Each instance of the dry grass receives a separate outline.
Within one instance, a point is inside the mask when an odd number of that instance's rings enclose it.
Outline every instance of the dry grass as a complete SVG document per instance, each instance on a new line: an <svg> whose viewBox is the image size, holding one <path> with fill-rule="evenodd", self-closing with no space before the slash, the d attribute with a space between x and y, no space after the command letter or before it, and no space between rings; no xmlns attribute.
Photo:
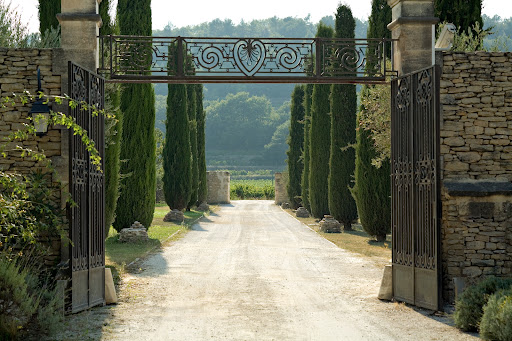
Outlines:
<svg viewBox="0 0 512 341"><path fill-rule="evenodd" d="M156 207L153 221L148 231L149 241L141 243L120 243L118 233L112 227L106 240L106 254L105 258L106 266L111 268L115 284L119 283L121 275L126 271L125 266L137 260L143 258L150 253L184 236L188 232L188 227L203 215L201 212L193 211L185 212L185 220L183 224L177 224L163 221L163 217L171 210L165 205L160 207Z"/></svg>
<svg viewBox="0 0 512 341"><path fill-rule="evenodd" d="M360 224L355 224L351 227L355 230L339 233L324 233L319 231L319 221L315 218L297 218L294 211L290 209L286 209L285 211L315 231L324 238L330 241L339 247L344 249L367 257L380 264L389 264L391 261L391 235L388 235L385 242L377 242L375 238L371 237L365 232L363 230Z"/></svg>

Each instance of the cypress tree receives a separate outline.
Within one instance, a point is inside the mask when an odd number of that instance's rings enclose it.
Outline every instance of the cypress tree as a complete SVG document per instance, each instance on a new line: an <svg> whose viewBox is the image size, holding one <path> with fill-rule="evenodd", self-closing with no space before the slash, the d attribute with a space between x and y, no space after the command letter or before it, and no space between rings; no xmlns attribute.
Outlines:
<svg viewBox="0 0 512 341"><path fill-rule="evenodd" d="M392 18L392 11L386 0L372 0L372 10L368 21L367 38L391 38L391 31L387 28L387 24L391 22ZM374 58L368 58L365 68L366 73L370 75L374 74L376 72L381 71L376 69L378 62L378 60ZM371 43L367 51L367 56L375 56L377 45ZM387 43L385 52L387 58L391 58L391 48Z"/></svg>
<svg viewBox="0 0 512 341"><path fill-rule="evenodd" d="M59 27L59 23L56 17L57 14L61 13L61 0L39 0L39 8L40 34L43 35L45 34L47 30L55 29Z"/></svg>
<svg viewBox="0 0 512 341"><path fill-rule="evenodd" d="M309 185L310 190L309 197L312 215L317 218L322 218L324 215L329 214L328 195L329 158L330 150L330 103L329 98L331 85L323 84L316 84L313 86L310 140L310 162ZM318 26L316 37L332 38L333 34L333 29L325 25L321 22Z"/></svg>
<svg viewBox="0 0 512 341"><path fill-rule="evenodd" d="M353 148L349 147L356 142L356 123L357 97L355 85L349 84L333 84L331 90L331 143L329 167L330 171L328 181L328 189L329 209L332 216L341 223L344 223L344 230L350 230L352 221L357 218L357 207L349 189L354 171L355 165L355 153ZM355 21L352 15L350 8L344 5L339 5L335 18L335 38L355 38Z"/></svg>
<svg viewBox="0 0 512 341"><path fill-rule="evenodd" d="M115 114L115 118L106 118L106 126L105 167L105 231L108 236L109 229L115 218L115 214L119 192L120 156L120 151L122 131L122 114L119 109L120 103L120 88L118 84L112 83L108 83L105 89L106 104L108 112ZM111 18L109 12L111 5L111 0L103 0L99 6L99 10L103 23L100 29L100 35L108 35L117 33L115 24Z"/></svg>
<svg viewBox="0 0 512 341"><path fill-rule="evenodd" d="M435 0L435 15L440 18L440 22L446 22L453 23L458 29L459 33L465 31L467 32L468 28L472 28L477 22L482 30L483 26L483 22L481 14L482 4L482 0Z"/></svg>
<svg viewBox="0 0 512 341"><path fill-rule="evenodd" d="M313 84L306 84L305 88L304 99L305 116L304 119L304 139L303 160L303 164L304 168L303 170L301 182L301 192L302 204L309 212L311 209L309 198L309 178L310 156L310 131L311 111Z"/></svg>
<svg viewBox="0 0 512 341"><path fill-rule="evenodd" d="M127 84L122 87L121 104L120 108L123 114L123 122L121 146L121 160L128 160L121 165L121 173L126 174L118 201L114 226L118 231L126 227L130 227L134 221L138 221L146 227L150 226L154 214L156 186L156 145L154 132L155 124L155 96L152 84ZM151 0L119 0L117 8L119 28L122 35L137 35L152 36L151 15ZM147 62L148 66L152 63L149 54Z"/></svg>
<svg viewBox="0 0 512 341"><path fill-rule="evenodd" d="M187 86L182 84L168 84L168 91L167 106L166 137L163 152L163 159L164 175L163 179L165 200L171 209L177 209L182 210L187 207L191 197L192 187L192 154L190 144L190 123L187 111L188 107L187 100Z"/></svg>
<svg viewBox="0 0 512 341"><path fill-rule="evenodd" d="M289 149L287 152L287 159L289 180L287 186L287 192L292 205L295 209L299 207L300 203L301 189L301 178L304 165L301 157L304 141L304 116L305 112L304 105L304 86L296 85L292 93L290 109L291 113L289 135L288 141Z"/></svg>
<svg viewBox="0 0 512 341"><path fill-rule="evenodd" d="M197 114L196 91L196 85L190 84L192 85L187 85L187 110L189 118L190 136L190 146L192 163L191 164L191 169L192 173L191 178L191 194L189 202L187 206L188 210L197 203L198 199L198 151L197 128L197 120L196 118Z"/></svg>
<svg viewBox="0 0 512 341"><path fill-rule="evenodd" d="M352 191L356 200L361 224L364 230L371 236L376 236L377 241L385 241L387 233L390 233L391 225L390 172L391 172L389 159L383 162L379 169L372 165L372 160L376 155L370 131L360 128L357 132L356 167L355 173L356 183Z"/></svg>
<svg viewBox="0 0 512 341"><path fill-rule="evenodd" d="M206 119L205 112L203 106L203 84L198 84L195 88L196 90L197 114L196 118L197 122L197 145L198 153L197 151L198 169L198 204L206 202L207 198L207 182L205 150L205 124Z"/></svg>
<svg viewBox="0 0 512 341"><path fill-rule="evenodd" d="M363 228L369 235L376 236L379 241L385 240L386 234L390 232L391 226L391 209L390 164L390 160L384 160L380 168L376 168L372 163L372 159L375 158L376 154L371 133L359 127L356 134L356 141L355 184L352 193L356 201L359 219ZM391 10L388 5L386 0L372 0L372 11L369 19L368 38L378 38L389 37L389 32L386 25L391 21ZM370 59L365 71L369 74L375 70L375 63ZM371 88L363 85L360 95L362 97L367 96ZM385 51L386 56L390 56L390 48ZM361 105L360 111L365 110Z"/></svg>

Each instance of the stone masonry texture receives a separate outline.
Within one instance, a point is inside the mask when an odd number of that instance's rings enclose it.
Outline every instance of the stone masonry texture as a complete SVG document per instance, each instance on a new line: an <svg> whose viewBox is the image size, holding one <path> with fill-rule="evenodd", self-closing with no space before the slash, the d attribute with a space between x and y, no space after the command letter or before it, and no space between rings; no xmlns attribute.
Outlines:
<svg viewBox="0 0 512 341"><path fill-rule="evenodd" d="M20 95L27 91L35 96L37 89L37 68L40 68L43 93L49 95L61 95L61 77L53 69L53 51L49 49L12 49L0 48L0 82L1 98L8 97L13 98L13 94ZM7 103L0 108L0 141L3 140L13 132L23 128L25 124L31 124L28 119L31 103L24 104L17 98L13 104ZM41 151L56 164L60 163L61 149L61 128L50 126L46 135L41 137L31 137L17 144L32 150ZM0 170L13 173L28 174L44 167L42 163L35 161L29 156L22 156L21 152L13 150L16 145L12 143L6 147L9 151L7 157L0 156ZM41 242L48 244L50 251L45 260L46 265L53 265L60 260L60 239L53 239L46 237L41 237ZM61 191L57 189L54 193L55 203L61 204ZM58 179L52 174L52 182L56 189L60 188Z"/></svg>
<svg viewBox="0 0 512 341"><path fill-rule="evenodd" d="M208 188L207 197L207 204L226 204L230 203L230 173L226 171L207 171L207 184Z"/></svg>
<svg viewBox="0 0 512 341"><path fill-rule="evenodd" d="M287 178L285 174L281 173L275 173L275 182L274 180L275 186L275 202L278 206L284 203L289 203L289 198L288 198L286 186L287 186Z"/></svg>
<svg viewBox="0 0 512 341"><path fill-rule="evenodd" d="M441 225L443 284L443 298L448 301L453 301L454 295L453 278L461 277L467 280L489 275L502 276L510 276L512 269L512 204L510 195L487 193L482 196L449 193L446 184L456 182L461 183L508 182L512 181L512 53L474 52L470 53L444 52L442 60L442 71L440 87L441 113L440 147L441 155L441 182L442 220Z"/></svg>

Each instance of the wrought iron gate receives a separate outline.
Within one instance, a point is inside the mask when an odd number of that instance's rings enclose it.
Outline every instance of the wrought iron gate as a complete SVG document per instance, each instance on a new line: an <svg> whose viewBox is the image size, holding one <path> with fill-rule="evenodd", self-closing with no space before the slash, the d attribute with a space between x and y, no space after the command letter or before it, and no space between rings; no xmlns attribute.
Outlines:
<svg viewBox="0 0 512 341"><path fill-rule="evenodd" d="M392 235L393 287L395 299L437 311L440 307L440 240L439 225L440 219L438 182L439 178L439 79L440 73L438 65L392 80L392 115L392 149L391 153L392 171Z"/></svg>
<svg viewBox="0 0 512 341"><path fill-rule="evenodd" d="M79 104L69 110L71 115L82 128L86 130L88 135L95 143L95 147L99 152L102 159L101 170L91 163L90 154L79 135L70 134L70 190L74 204L70 209L70 238L72 242L70 248L71 292L71 305L69 309L74 313L96 305L104 303L105 293L105 253L104 234L105 225L104 175L102 171L104 167L104 115L93 115L93 107L100 110L104 108L104 79L69 61L69 96Z"/></svg>

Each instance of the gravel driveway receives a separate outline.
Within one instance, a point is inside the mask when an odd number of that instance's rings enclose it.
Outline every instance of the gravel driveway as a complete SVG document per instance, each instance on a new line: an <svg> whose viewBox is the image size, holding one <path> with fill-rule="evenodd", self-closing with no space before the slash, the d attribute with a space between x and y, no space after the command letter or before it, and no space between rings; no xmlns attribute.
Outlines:
<svg viewBox="0 0 512 341"><path fill-rule="evenodd" d="M396 303L382 302L376 298L383 270L370 260L338 248L315 233L269 201L233 201L231 205L224 205L212 215L201 220L184 238L147 259L141 266L142 271L126 279L124 287L127 297L114 308L110 308L101 338L107 340L472 340L478 338L461 332L450 326L449 318Z"/></svg>

